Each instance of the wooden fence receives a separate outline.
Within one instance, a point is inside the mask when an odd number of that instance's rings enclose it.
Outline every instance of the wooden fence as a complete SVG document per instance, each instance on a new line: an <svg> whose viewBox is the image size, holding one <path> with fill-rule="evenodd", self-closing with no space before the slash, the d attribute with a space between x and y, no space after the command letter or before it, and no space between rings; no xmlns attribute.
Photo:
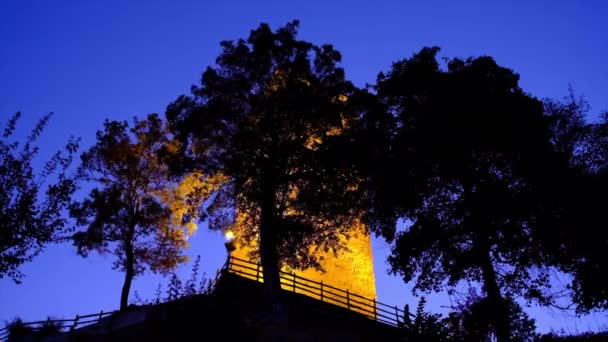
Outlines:
<svg viewBox="0 0 608 342"><path fill-rule="evenodd" d="M406 325L406 322L412 321L414 316L395 306L392 306L379 302L374 298L367 298L351 292L347 289L345 290L337 288L333 286L299 276L294 273L281 272L280 277L281 285L282 289L293 292L300 293L319 300L336 305L361 314L369 318L385 324L397 327ZM261 265L242 259L230 256L226 264L222 269L240 276L260 282L263 282L263 274ZM404 319L405 315L410 315L409 320Z"/></svg>
<svg viewBox="0 0 608 342"><path fill-rule="evenodd" d="M379 302L374 298L367 298L351 292L347 289L343 290L336 287L299 276L294 273L289 273L280 271L280 279L282 288L291 292L303 294L316 299L342 307L365 316L376 321L396 327L407 326L407 322L413 321L414 317L411 313L404 311L396 306L392 306ZM119 311L101 312L95 314L79 315L72 319L61 319L19 323L22 329L34 332L50 327L62 332L73 331L74 329L97 323L103 318L118 312ZM226 262L217 272L216 276L209 285L208 291L212 292L222 274L228 272L263 283L263 271L261 265L235 257L229 256ZM10 333L11 327L10 325L0 329L0 342L6 341ZM409 315L409 319L404 319L405 315Z"/></svg>
<svg viewBox="0 0 608 342"><path fill-rule="evenodd" d="M103 318L118 312L118 311L103 312L103 310L98 313L86 315L77 315L72 319L48 319L43 321L29 322L21 322L13 326L9 325L1 329L0 330L0 342L6 341L10 334L12 326L15 329L21 329L33 332L38 332L47 329L51 329L57 332L63 332L72 331L77 328L79 328L97 323Z"/></svg>

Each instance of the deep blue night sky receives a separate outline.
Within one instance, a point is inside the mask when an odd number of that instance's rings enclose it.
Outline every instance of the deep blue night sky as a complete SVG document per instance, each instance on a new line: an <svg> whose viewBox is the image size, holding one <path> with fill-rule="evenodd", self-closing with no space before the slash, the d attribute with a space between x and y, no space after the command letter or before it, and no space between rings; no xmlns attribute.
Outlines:
<svg viewBox="0 0 608 342"><path fill-rule="evenodd" d="M261 22L268 22L274 28L294 19L301 20L300 37L317 44L332 43L342 54L347 76L358 85L374 82L377 73L390 67L391 62L409 56L425 45L440 46L445 57L492 56L502 65L512 68L521 75L521 86L534 96L560 98L567 95L569 84L591 104L590 118L595 118L603 110L608 110L608 30L604 21L608 16L608 4L603 1L511 1L490 5L485 1L240 1L167 1L3 0L0 4L0 127L16 110L24 113L20 128L25 133L44 113L55 112L54 118L41 138L42 157L61 147L71 135L82 137L82 148L90 146L104 119L127 119L153 112L163 113L166 105L199 81L200 73L220 52L219 41L244 37ZM111 256L78 257L70 245L55 245L21 269L26 275L23 285L16 285L7 279L0 279L0 324L17 316L29 321L48 317L66 317L117 308L123 274L110 270ZM400 279L386 275L385 258L389 247L377 239L374 244L379 301L391 304L417 303ZM606 313L575 320L556 312L531 308L540 331L563 328L570 331L597 330L608 326ZM191 255L202 255L204 271L212 274L225 258L221 237L202 228L192 240ZM144 298L152 297L156 285L164 280L156 275L137 278L133 288ZM432 296L428 308L435 311L450 303L445 296ZM180 271L186 278L190 270L187 266Z"/></svg>

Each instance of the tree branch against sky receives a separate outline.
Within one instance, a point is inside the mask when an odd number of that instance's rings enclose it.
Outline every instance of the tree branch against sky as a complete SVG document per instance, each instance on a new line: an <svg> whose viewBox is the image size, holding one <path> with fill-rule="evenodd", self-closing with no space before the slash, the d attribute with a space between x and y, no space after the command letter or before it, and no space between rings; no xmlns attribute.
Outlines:
<svg viewBox="0 0 608 342"><path fill-rule="evenodd" d="M0 278L8 277L19 284L23 276L19 269L22 264L30 261L43 250L46 244L57 240L60 232L65 232L66 219L65 212L75 188L75 181L68 173L68 169L78 148L77 140L71 139L63 150L58 151L44 164L39 172L34 169L39 148L36 144L51 117L51 113L41 118L23 142L12 141L21 113L15 113L7 122L0 140Z"/></svg>

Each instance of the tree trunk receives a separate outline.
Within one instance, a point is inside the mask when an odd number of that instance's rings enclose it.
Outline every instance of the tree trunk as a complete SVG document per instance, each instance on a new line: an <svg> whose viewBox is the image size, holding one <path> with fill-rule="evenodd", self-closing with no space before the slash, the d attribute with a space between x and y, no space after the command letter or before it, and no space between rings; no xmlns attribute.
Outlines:
<svg viewBox="0 0 608 342"><path fill-rule="evenodd" d="M263 123L265 127L265 131L270 133L271 139L271 147L268 152L268 156L263 166L262 173L262 183L261 192L259 239L260 237L259 250L261 262L263 268L264 290L270 310L270 320L276 323L280 322L285 319L286 314L280 299L281 284L280 281L280 264L276 232L278 230L276 216L276 195L278 187L277 180L276 168L279 163L277 151L280 151L274 125L272 110L269 115L265 115L265 119Z"/></svg>
<svg viewBox="0 0 608 342"><path fill-rule="evenodd" d="M496 272L491 257L491 246L488 234L484 229L489 223L476 220L470 217L471 222L468 222L475 228L474 243L475 253L479 260L482 272L483 283L483 287L492 310L492 323L496 336L498 342L505 342L510 341L511 332L508 312L498 284ZM470 181L463 182L464 194L465 198L474 198Z"/></svg>
<svg viewBox="0 0 608 342"><path fill-rule="evenodd" d="M484 242L482 244L482 250L480 254L483 280L483 285L490 305L493 309L492 311L493 315L492 319L497 339L498 342L503 342L510 341L511 332L508 313L505 301L501 294L498 284L496 274L490 255L490 249L488 243Z"/></svg>
<svg viewBox="0 0 608 342"><path fill-rule="evenodd" d="M280 281L280 264L276 234L277 226L275 203L276 186L271 171L265 178L263 188L262 201L260 204L261 213L260 228L260 256L263 269L264 289L268 313L268 319L271 324L277 324L281 325L285 320L287 315L286 308L282 303L280 297L281 286Z"/></svg>
<svg viewBox="0 0 608 342"><path fill-rule="evenodd" d="M263 203L261 203L260 239L260 256L263 269L264 286L266 293L275 298L278 296L280 289L280 275L279 258L277 248L277 244L275 232L274 205L274 191L267 189L273 194L263 194Z"/></svg>
<svg viewBox="0 0 608 342"><path fill-rule="evenodd" d="M125 240L125 278L121 294L120 307L120 311L126 310L128 306L128 300L131 286L134 275L134 261L133 239L135 228L135 226L130 227Z"/></svg>

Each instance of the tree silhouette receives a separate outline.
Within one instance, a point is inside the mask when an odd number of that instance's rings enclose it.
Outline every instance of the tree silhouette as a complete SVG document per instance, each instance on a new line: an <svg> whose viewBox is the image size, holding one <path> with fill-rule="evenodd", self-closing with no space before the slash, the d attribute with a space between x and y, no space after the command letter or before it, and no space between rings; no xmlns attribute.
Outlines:
<svg viewBox="0 0 608 342"><path fill-rule="evenodd" d="M594 309L608 309L608 284L602 275L608 273L608 258L606 258L606 248L608 244L608 231L605 227L606 223L605 211L607 202L602 199L608 191L608 114L605 112L600 122L589 125L589 133L584 141L585 149L582 156L585 167L580 181L576 182L575 192L571 194L568 208L570 220L566 228L566 240L571 251L569 260L562 254L557 254L560 258L560 264L566 265L565 270L571 272L574 276L573 288L575 302L579 304L579 309L583 311Z"/></svg>
<svg viewBox="0 0 608 342"><path fill-rule="evenodd" d="M406 330L406 334L410 340L442 341L446 340L448 332L440 314L433 314L425 311L426 301L426 297L421 297L418 303L413 322L411 322L404 326ZM408 322L410 319L408 311L404 316L404 323Z"/></svg>
<svg viewBox="0 0 608 342"><path fill-rule="evenodd" d="M39 174L34 170L35 158L38 152L36 141L49 121L51 114L41 118L21 146L19 142L11 140L21 114L16 112L9 120L0 139L0 278L7 276L19 284L22 277L18 267L31 260L43 249L44 245L58 238L57 233L64 232L65 220L62 212L69 204L71 195L75 189L74 179L68 176L66 172L78 147L76 140L71 139L66 146L64 151L58 151L45 163Z"/></svg>
<svg viewBox="0 0 608 342"><path fill-rule="evenodd" d="M294 21L274 32L265 23L252 31L247 40L225 41L221 43L223 50L214 67L208 67L202 76L201 86L193 88L191 97L182 96L168 107L167 117L183 140L190 143L187 154L193 157L193 163L222 174L229 179L209 207L212 229L234 229L239 244L258 245L266 289L273 294L280 288L279 277L280 262L284 262L294 268L320 267L319 259L310 246L316 246L316 250L340 251L344 246L340 238L350 234L358 219L359 179L349 160L342 155L349 138L345 133L353 116L347 100L355 88L345 78L343 69L337 66L342 56L329 45L318 46L296 39L298 22Z"/></svg>
<svg viewBox="0 0 608 342"><path fill-rule="evenodd" d="M449 332L449 341L492 341L495 335L491 320L493 308L485 297L477 293L475 289L471 288L466 298L460 303L455 308L444 321L446 328ZM534 319L529 318L527 314L523 311L520 305L511 298L505 298L507 305L507 309L512 328L511 339L514 341L536 341L539 337L537 333Z"/></svg>
<svg viewBox="0 0 608 342"><path fill-rule="evenodd" d="M200 255L198 255L193 264L192 271L190 278L185 282L184 287L184 295L189 296L194 295L198 292L197 289L197 284L199 276L200 260L201 260Z"/></svg>
<svg viewBox="0 0 608 342"><path fill-rule="evenodd" d="M491 314L499 342L509 340L510 326L503 294L520 294L530 298L542 299L543 290L548 286L548 276L542 267L547 263L542 246L535 232L537 219L541 216L539 192L546 187L543 176L554 164L550 135L541 102L525 94L518 86L518 76L510 70L499 66L489 57L447 60L447 69L442 69L437 59L438 48L425 48L410 58L394 63L389 73L380 75L377 84L378 96L396 122L391 150L385 153L396 172L388 172L374 182L382 188L375 191L374 221L391 235L397 218L408 218L412 223L406 230L397 234L397 240L389 260L393 271L402 275L405 281L416 279L415 289L429 291L455 285L461 280L477 281L482 284L489 303L494 309Z"/></svg>
<svg viewBox="0 0 608 342"><path fill-rule="evenodd" d="M173 301L183 296L183 293L182 282L178 276L174 273L171 274L166 294L165 301Z"/></svg>
<svg viewBox="0 0 608 342"><path fill-rule="evenodd" d="M71 213L78 226L85 226L86 230L77 232L73 237L74 244L83 257L93 250L101 253L112 251L117 258L114 267L126 273L121 295L120 307L123 311L127 306L132 279L148 266L152 271L166 274L188 258L182 253L187 244L187 239L196 228L196 209L214 190L213 179L207 179L199 172L192 173L182 179L179 183L171 178L166 160L179 149L176 142L171 140L161 119L153 113L144 120L135 120L131 129L126 122L105 121L104 130L97 132L97 143L81 156L82 164L78 171L81 179L93 182L96 186L82 202L72 204Z"/></svg>
<svg viewBox="0 0 608 342"><path fill-rule="evenodd" d="M572 94L562 101L545 101L545 114L550 118L555 139L553 143L563 158L568 161L570 167L564 172L553 172L552 176L561 184L550 192L551 206L553 214L544 232L544 239L555 265L565 272L570 273L573 277L571 288L574 302L579 312L586 312L593 309L608 309L608 289L606 281L600 275L608 271L608 264L605 251L608 234L605 228L605 201L601 200L608 189L608 114L603 114L597 122L586 123L585 116L589 107L584 100L575 98Z"/></svg>

